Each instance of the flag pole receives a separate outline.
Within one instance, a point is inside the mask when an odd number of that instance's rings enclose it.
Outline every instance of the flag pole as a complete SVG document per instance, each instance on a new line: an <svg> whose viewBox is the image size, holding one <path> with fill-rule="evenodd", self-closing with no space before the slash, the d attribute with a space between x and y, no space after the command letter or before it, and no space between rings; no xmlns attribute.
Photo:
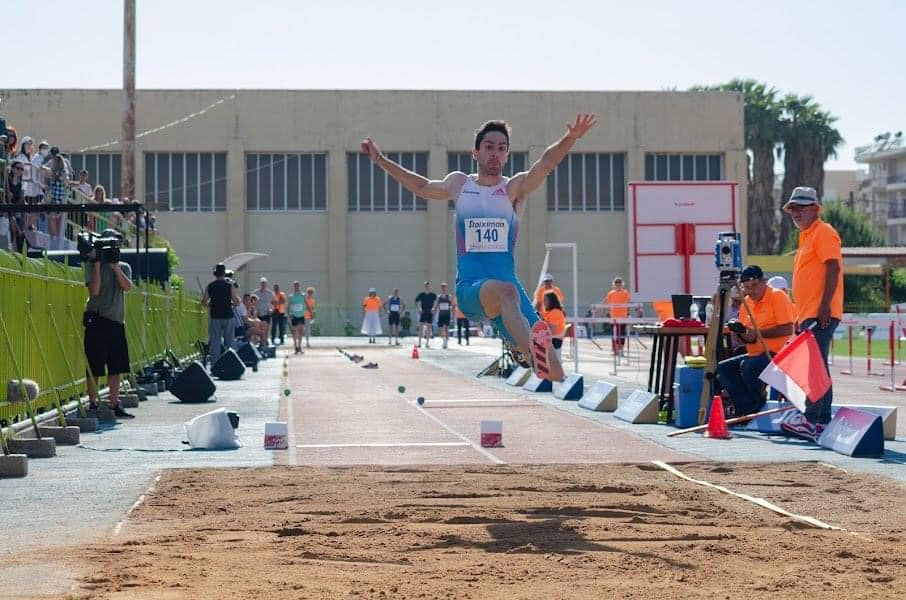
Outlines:
<svg viewBox="0 0 906 600"><path fill-rule="evenodd" d="M731 425L746 422L764 416L788 411L797 408L791 404L790 405L737 417L726 419L726 424ZM668 433L666 437L674 437L679 435L707 430L708 424L697 426Z"/></svg>

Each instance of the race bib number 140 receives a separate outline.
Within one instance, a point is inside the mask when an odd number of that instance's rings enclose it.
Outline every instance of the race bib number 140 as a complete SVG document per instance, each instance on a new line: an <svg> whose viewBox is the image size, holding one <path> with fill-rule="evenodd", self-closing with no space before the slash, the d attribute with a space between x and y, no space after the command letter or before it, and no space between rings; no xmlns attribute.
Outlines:
<svg viewBox="0 0 906 600"><path fill-rule="evenodd" d="M467 218L465 224L466 252L508 252L508 245L509 223L503 219L485 218L479 219Z"/></svg>

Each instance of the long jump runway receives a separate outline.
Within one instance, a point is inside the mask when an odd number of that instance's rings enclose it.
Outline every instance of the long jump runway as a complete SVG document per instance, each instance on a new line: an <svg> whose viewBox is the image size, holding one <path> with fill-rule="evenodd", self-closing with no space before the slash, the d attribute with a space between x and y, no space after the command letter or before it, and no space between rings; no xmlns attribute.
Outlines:
<svg viewBox="0 0 906 600"><path fill-rule="evenodd" d="M292 393L280 409L291 428L290 449L277 459L281 464L323 466L339 465L472 464L547 464L701 460L692 456L676 452L634 435L557 410L517 393L495 390L473 378L467 378L410 358L407 350L377 344L345 349L366 357L358 365L333 348L315 348L288 359L288 386ZM480 444L480 421L502 420L504 448L482 448ZM378 369L364 369L361 365L377 361ZM426 398L423 407L415 403L418 396Z"/></svg>

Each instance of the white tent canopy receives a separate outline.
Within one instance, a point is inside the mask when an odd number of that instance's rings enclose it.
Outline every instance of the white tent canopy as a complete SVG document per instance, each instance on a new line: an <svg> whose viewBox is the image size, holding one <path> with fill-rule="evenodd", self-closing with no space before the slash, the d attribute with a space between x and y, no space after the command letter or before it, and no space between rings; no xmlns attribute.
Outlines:
<svg viewBox="0 0 906 600"><path fill-rule="evenodd" d="M224 265L226 269L236 272L243 268L248 263L258 258L267 257L268 254L252 252L244 252L242 253L238 253L225 258L221 261Z"/></svg>

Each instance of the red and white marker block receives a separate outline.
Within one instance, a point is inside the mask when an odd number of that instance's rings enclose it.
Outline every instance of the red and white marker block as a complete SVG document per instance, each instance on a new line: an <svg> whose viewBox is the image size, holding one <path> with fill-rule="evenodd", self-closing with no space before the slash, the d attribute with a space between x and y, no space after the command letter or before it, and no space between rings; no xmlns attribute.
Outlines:
<svg viewBox="0 0 906 600"><path fill-rule="evenodd" d="M502 436L502 421L497 421L483 420L481 423L481 435L480 439L482 447L503 447Z"/></svg>
<svg viewBox="0 0 906 600"><path fill-rule="evenodd" d="M288 430L286 422L266 422L264 434L264 449L288 449Z"/></svg>

